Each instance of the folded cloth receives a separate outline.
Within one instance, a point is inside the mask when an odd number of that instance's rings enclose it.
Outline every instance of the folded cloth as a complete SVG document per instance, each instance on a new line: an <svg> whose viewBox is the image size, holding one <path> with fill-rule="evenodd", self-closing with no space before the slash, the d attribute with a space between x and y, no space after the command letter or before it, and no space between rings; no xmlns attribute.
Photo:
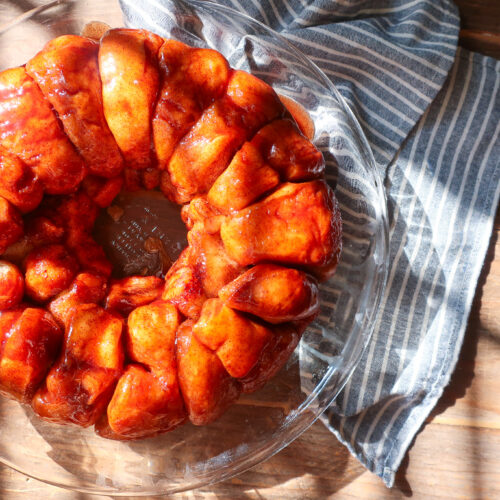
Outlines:
<svg viewBox="0 0 500 500"><path fill-rule="evenodd" d="M390 267L387 286L374 336L358 367L340 397L323 417L328 425L365 466L383 478L387 485L392 486L395 473L410 443L441 395L451 376L459 354L475 289L487 249L500 190L500 93L500 62L460 49L445 85L408 137L387 170L386 182L390 219Z"/></svg>
<svg viewBox="0 0 500 500"><path fill-rule="evenodd" d="M311 58L331 79L355 112L366 134L385 182L390 221L390 267L387 286L372 340L346 387L322 418L331 430L367 468L382 477L389 487L393 484L395 473L410 443L448 383L459 353L479 273L485 256L500 192L500 62L457 48L459 20L456 7L449 0L222 0L218 2L243 12L277 30ZM162 24L171 22L169 0L120 0L128 25L160 32Z"/></svg>

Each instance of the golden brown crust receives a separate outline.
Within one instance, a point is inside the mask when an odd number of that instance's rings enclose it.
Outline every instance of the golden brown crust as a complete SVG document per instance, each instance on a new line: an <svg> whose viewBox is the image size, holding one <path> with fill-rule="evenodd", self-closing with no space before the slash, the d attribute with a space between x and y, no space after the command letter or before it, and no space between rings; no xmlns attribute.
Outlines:
<svg viewBox="0 0 500 500"><path fill-rule="evenodd" d="M48 308L58 323L66 330L69 328L72 319L77 307L83 304L98 304L105 298L107 290L107 284L106 280L103 276L94 274L88 272L84 272L77 275L71 285L67 289L62 292L49 303Z"/></svg>
<svg viewBox="0 0 500 500"><path fill-rule="evenodd" d="M249 393L254 392L260 389L273 377L277 374L286 363L300 341L304 326L297 323L289 323L272 327L273 334L269 341L263 349L257 362L253 368L243 377L238 380L241 384L243 393Z"/></svg>
<svg viewBox="0 0 500 500"><path fill-rule="evenodd" d="M236 210L240 210L246 207L256 200L263 194L280 184L279 174L267 164L257 148L250 142L246 142L234 156L230 164L220 176L214 182L207 195L207 199L213 206L226 213Z"/></svg>
<svg viewBox="0 0 500 500"><path fill-rule="evenodd" d="M193 319L197 318L206 299L217 296L219 290L242 273L244 269L228 256L225 251L219 234L206 231L202 223L198 222L188 234L189 247L184 250L179 258L166 275L164 290L162 296L163 300L170 302L178 307L182 314Z"/></svg>
<svg viewBox="0 0 500 500"><path fill-rule="evenodd" d="M165 170L176 146L179 141L197 121L205 108L225 92L230 70L228 63L220 53L210 49L196 49L174 40L165 40L159 52L159 65L162 78L162 84L153 121L154 144L160 170Z"/></svg>
<svg viewBox="0 0 500 500"><path fill-rule="evenodd" d="M159 77L157 59L157 53L163 42L162 38L144 30L120 29L111 29L101 39L98 57L100 74L102 82L102 92L105 118L129 168L141 170L152 166L154 160L152 146L152 131L151 122L159 88Z"/></svg>
<svg viewBox="0 0 500 500"><path fill-rule="evenodd" d="M41 183L35 176L32 170L16 156L12 155L4 148L0 146L0 195L7 200L23 213L29 212L35 209L40 203L43 197L43 189Z"/></svg>
<svg viewBox="0 0 500 500"><path fill-rule="evenodd" d="M211 234L220 232L220 226L225 217L221 213L221 211L211 204L208 201L206 197L201 196L193 199L190 203L183 206L181 212L181 217L187 228L189 230L193 229L197 223L201 223L203 230Z"/></svg>
<svg viewBox="0 0 500 500"><path fill-rule="evenodd" d="M47 371L58 353L62 339L62 332L48 311L37 308L26 307L12 324L7 333L3 332L3 347L0 360L0 391L23 402L29 402L33 394L44 378Z"/></svg>
<svg viewBox="0 0 500 500"><path fill-rule="evenodd" d="M90 173L107 178L118 176L123 168L123 160L117 145L104 117L102 99L102 91L97 58L99 45L90 39L73 35L64 35L48 42L40 52L26 64L26 71L37 83L44 95L57 113L66 134L87 164Z"/></svg>
<svg viewBox="0 0 500 500"><path fill-rule="evenodd" d="M335 198L332 191L323 180L297 184L289 183L282 184L275 192L261 201L238 212L232 217L225 220L221 227L221 236L228 254L242 266L254 264L265 261L273 261L295 265L324 267L330 263L340 245L341 231L339 222L340 218Z"/></svg>
<svg viewBox="0 0 500 500"><path fill-rule="evenodd" d="M101 422L102 432L106 432L106 426L116 437L127 438L135 438L144 437L171 430L185 421L187 415L179 387L175 354L176 331L180 323L180 316L175 307L165 302L158 301L151 304L134 309L128 318L128 326L126 339L127 351L131 360L145 365L148 370L139 365L130 363L119 380L107 410L107 421L105 426Z"/></svg>
<svg viewBox="0 0 500 500"><path fill-rule="evenodd" d="M142 30L117 29L106 32L99 44L82 37L64 36L51 41L26 66L35 83L22 67L0 73L0 250L10 262L0 265L0 391L22 401L29 401L43 419L86 427L94 424L100 436L119 440L138 439L169 431L188 419L197 426L215 421L243 392L258 390L282 367L297 344L304 329L318 312L318 285L307 272L324 279L337 265L341 244L340 214L333 193L323 180L323 156L301 132L272 88L251 74L230 68L225 58L214 50L193 48ZM159 189L174 203L186 203L180 212L188 230L188 245L164 278L135 276L110 281L112 266L91 233L100 209L108 208L119 191L142 189ZM46 303L48 311L23 304L24 299ZM24 266L24 278L15 264Z"/></svg>
<svg viewBox="0 0 500 500"><path fill-rule="evenodd" d="M19 305L24 295L24 278L19 268L10 262L1 260L0 263L0 311L4 311L15 307Z"/></svg>
<svg viewBox="0 0 500 500"><path fill-rule="evenodd" d="M95 176L87 176L82 183L83 188L86 193L97 206L101 208L105 208L109 206L122 189L123 185L123 176L118 176L107 179Z"/></svg>
<svg viewBox="0 0 500 500"><path fill-rule="evenodd" d="M150 190L154 189L160 185L161 173L162 173L159 169L153 168L147 168L141 172L141 181L143 186L146 190Z"/></svg>
<svg viewBox="0 0 500 500"><path fill-rule="evenodd" d="M191 265L190 249L188 246L181 254L169 271L165 277L165 285L162 295L162 299L175 305L184 316L191 319L195 319L199 316L202 306L206 299L203 289L201 277L197 269Z"/></svg>
<svg viewBox="0 0 500 500"><path fill-rule="evenodd" d="M209 299L204 304L199 319L193 327L193 333L200 342L212 351L216 353L224 367L231 376L236 378L245 377L256 363L264 347L272 337L272 332L267 326L247 317L227 306L219 299Z"/></svg>
<svg viewBox="0 0 500 500"><path fill-rule="evenodd" d="M198 195L206 193L220 174L225 170L234 155L246 139L247 132L242 121L241 116L234 104L225 96L207 108L196 123L177 145L168 163L168 170L172 183L178 190L177 198L182 202L186 202Z"/></svg>
<svg viewBox="0 0 500 500"><path fill-rule="evenodd" d="M126 316L136 308L151 303L160 297L163 289L163 280L157 277L151 276L134 276L116 280L112 280L106 300L105 307L107 310L114 311Z"/></svg>
<svg viewBox="0 0 500 500"><path fill-rule="evenodd" d="M240 265L226 253L221 237L218 233L210 233L206 231L201 227L195 226L192 230L188 232L188 241L190 246L192 258L190 263L199 277L204 295L209 298L216 297L221 288L233 280L243 272L244 268Z"/></svg>
<svg viewBox="0 0 500 500"><path fill-rule="evenodd" d="M187 320L179 328L177 332L176 354L179 380L181 391L190 421L195 425L205 425L215 420L226 411L228 407L238 399L241 389L239 382L232 378L227 372L216 354L201 344L193 334L192 329L193 323Z"/></svg>
<svg viewBox="0 0 500 500"><path fill-rule="evenodd" d="M126 337L127 353L133 361L146 365L153 371L161 375L164 370L172 371L172 367L175 362L175 334L181 322L181 318L175 306L163 301L157 301L134 309L129 316L127 322L128 328ZM174 370L172 378L176 379Z"/></svg>
<svg viewBox="0 0 500 500"><path fill-rule="evenodd" d="M0 144L10 153L17 156L32 169L40 180L46 192L50 194L65 194L74 192L85 175L85 166L83 160L74 149L64 132L51 108L37 85L26 72L24 68L15 68L0 72Z"/></svg>
<svg viewBox="0 0 500 500"><path fill-rule="evenodd" d="M120 378L107 409L107 419L96 426L97 432L104 437L115 439L136 439L149 437L172 430L186 421L186 410L177 384L167 384L153 373L149 372L139 365L129 364Z"/></svg>
<svg viewBox="0 0 500 500"><path fill-rule="evenodd" d="M324 171L324 159L321 153L300 131L295 123L289 119L283 119L274 121L260 129L250 143L258 150L271 167L279 173L283 181L303 181L321 177Z"/></svg>
<svg viewBox="0 0 500 500"><path fill-rule="evenodd" d="M26 294L32 299L37 302L44 302L58 294L67 288L72 281L78 270L78 264L75 258L69 254L66 248L62 245L50 245L34 249L27 257L24 264L25 274Z"/></svg>
<svg viewBox="0 0 500 500"><path fill-rule="evenodd" d="M0 197L0 254L4 253L7 248L21 238L23 234L23 221L21 216L14 206L9 203L6 199Z"/></svg>
<svg viewBox="0 0 500 500"><path fill-rule="evenodd" d="M315 279L298 270L271 264L258 264L219 290L218 295L226 305L237 310L255 315L270 323L282 323L314 316L319 311L319 294L317 284Z"/></svg>
<svg viewBox="0 0 500 500"><path fill-rule="evenodd" d="M96 243L91 234L93 226L99 212L99 206L83 191L81 190L75 194L64 197L45 198L37 211L33 215L29 236L30 244L36 247L43 244L61 242L71 251L72 256L76 258L81 269L109 277L113 268L106 256L102 247ZM113 179L105 181L111 183Z"/></svg>
<svg viewBox="0 0 500 500"><path fill-rule="evenodd" d="M93 304L86 304L77 307L65 337L65 345L59 358L46 377L45 382L35 395L32 402L33 409L44 419L63 424L72 423L85 427L92 426L105 411L111 397L116 382L122 371L124 354L121 343L122 320Z"/></svg>
<svg viewBox="0 0 500 500"><path fill-rule="evenodd" d="M230 101L238 108L244 127L247 132L248 137L250 137L265 124L276 119L287 115L287 111L273 88L262 80L249 73L239 70L233 70L227 88L227 95Z"/></svg>

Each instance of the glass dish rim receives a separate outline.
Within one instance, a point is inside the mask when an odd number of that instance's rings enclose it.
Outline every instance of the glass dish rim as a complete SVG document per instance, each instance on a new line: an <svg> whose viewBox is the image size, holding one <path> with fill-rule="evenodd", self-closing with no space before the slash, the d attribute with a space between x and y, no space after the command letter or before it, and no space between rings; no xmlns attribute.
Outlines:
<svg viewBox="0 0 500 500"><path fill-rule="evenodd" d="M320 401L320 397L328 383L339 370L339 366L330 366L318 385L296 410L297 415L308 410L312 418L298 421L286 435L286 439L278 439L278 429L270 440L258 447L253 449L251 454L239 457L223 470L219 470L216 478L197 477L195 481L158 493L158 491L128 492L76 486L52 481L28 472L0 456L0 462L28 476L52 485L79 492L94 494L110 494L114 496L145 496L153 494L171 494L189 490L226 480L239 474L270 458L296 439L312 425L331 404L345 385L358 363L371 338L379 312L379 305L384 292L388 270L389 229L388 222L386 196L381 177L376 167L375 160L367 139L353 111L333 83L316 64L285 37L271 28L243 13L210 0L172 0L173 4L187 5L191 8L220 10L226 14L230 13L263 30L280 41L306 66L317 76L322 86L331 93L339 103L349 120L349 124L361 144L363 159L380 203L378 207L381 225L382 237L378 241L383 259L377 264L375 273L378 279L373 280L370 296L376 296L367 320L368 326L362 329L363 340L362 345L356 346L357 351L350 356L349 362L339 374L339 382L332 393ZM0 26L0 36L6 31L42 12L60 5L81 3L85 0L55 0L28 11ZM317 409L310 408L311 403L318 403ZM215 475L212 470L209 475Z"/></svg>

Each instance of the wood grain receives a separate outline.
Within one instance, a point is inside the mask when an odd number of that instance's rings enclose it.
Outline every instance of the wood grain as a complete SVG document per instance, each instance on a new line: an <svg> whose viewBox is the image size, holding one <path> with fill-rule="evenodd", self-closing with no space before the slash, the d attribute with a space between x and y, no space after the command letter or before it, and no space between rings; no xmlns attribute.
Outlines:
<svg viewBox="0 0 500 500"><path fill-rule="evenodd" d="M496 58L500 58L500 0L456 0L455 2L459 8L461 20L461 28L459 36L459 42L461 46L469 50L475 51Z"/></svg>
<svg viewBox="0 0 500 500"><path fill-rule="evenodd" d="M500 34L488 32L489 31L482 31L463 29L460 32L459 42L461 46L469 50L482 53L483 54L495 58L500 58Z"/></svg>
<svg viewBox="0 0 500 500"><path fill-rule="evenodd" d="M500 33L500 2L497 0L455 0L455 3L458 7L460 12L461 24L461 29L481 31L495 33Z"/></svg>
<svg viewBox="0 0 500 500"><path fill-rule="evenodd" d="M460 358L450 383L424 427L415 440L397 475L396 486L388 491L379 479L365 470L321 423L317 423L287 448L266 462L230 481L184 494L175 495L171 498L213 499L318 499L322 498L343 499L399 499L411 497L415 499L443 499L456 498L479 499L500 498L500 398L498 387L498 372L500 364L500 210L497 215L493 234L475 298ZM462 18L460 45L500 58L500 0L457 0ZM101 497L65 491L28 478L4 466L0 466L0 499L5 500L40 498L51 500L96 500Z"/></svg>

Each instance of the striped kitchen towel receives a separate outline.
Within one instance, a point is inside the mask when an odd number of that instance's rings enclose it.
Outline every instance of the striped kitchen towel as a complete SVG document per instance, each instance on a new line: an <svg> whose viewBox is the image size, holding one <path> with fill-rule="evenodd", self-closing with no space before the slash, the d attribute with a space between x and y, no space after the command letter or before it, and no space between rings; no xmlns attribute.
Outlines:
<svg viewBox="0 0 500 500"><path fill-rule="evenodd" d="M456 6L447 0L223 0L223 4L243 12L275 29L309 56L331 79L355 112L373 150L377 165L385 181L390 221L390 267L387 286L372 340L346 387L323 417L326 424L362 463L391 486L398 467L411 441L436 403L449 379L458 357L478 277L486 252L500 192L500 62L456 48L459 22ZM129 25L158 31L172 3L168 0L120 0Z"/></svg>

